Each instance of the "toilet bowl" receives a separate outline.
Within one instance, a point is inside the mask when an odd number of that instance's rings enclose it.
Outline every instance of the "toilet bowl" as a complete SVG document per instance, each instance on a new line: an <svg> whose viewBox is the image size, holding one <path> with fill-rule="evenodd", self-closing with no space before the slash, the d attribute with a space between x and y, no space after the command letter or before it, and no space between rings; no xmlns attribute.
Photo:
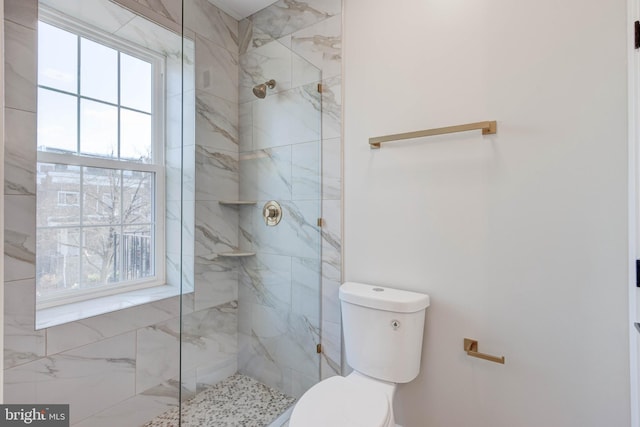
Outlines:
<svg viewBox="0 0 640 427"><path fill-rule="evenodd" d="M335 376L320 382L307 391L296 404L289 423L290 427L302 426L307 427L347 426L352 427L395 427L392 404L395 388L394 384L382 382L363 376L359 372L354 372L347 377Z"/></svg>
<svg viewBox="0 0 640 427"><path fill-rule="evenodd" d="M429 304L429 295L377 286L348 282L341 285L339 294L341 302L346 359L354 371L346 377L337 376L326 379L311 387L299 400L293 410L288 427L394 427L393 400L397 383L411 382L419 374L423 334L425 311Z"/></svg>

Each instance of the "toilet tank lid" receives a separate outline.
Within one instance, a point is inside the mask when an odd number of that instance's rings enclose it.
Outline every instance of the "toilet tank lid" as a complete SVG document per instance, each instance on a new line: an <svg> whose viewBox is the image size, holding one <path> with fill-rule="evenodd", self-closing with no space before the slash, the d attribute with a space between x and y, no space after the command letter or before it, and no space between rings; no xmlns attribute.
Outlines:
<svg viewBox="0 0 640 427"><path fill-rule="evenodd" d="M409 313L419 311L429 306L430 300L428 295L420 293L384 287L353 282L345 282L340 286L339 293L339 297L342 301L370 308L388 311Z"/></svg>

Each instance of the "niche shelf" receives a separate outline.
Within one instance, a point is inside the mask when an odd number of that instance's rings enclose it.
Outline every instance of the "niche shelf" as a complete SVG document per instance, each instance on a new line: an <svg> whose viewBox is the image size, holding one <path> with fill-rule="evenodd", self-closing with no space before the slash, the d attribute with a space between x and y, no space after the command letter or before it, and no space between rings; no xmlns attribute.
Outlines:
<svg viewBox="0 0 640 427"><path fill-rule="evenodd" d="M255 256L256 254L255 252L239 250L233 250L235 251L221 252L217 254L218 257L229 258L241 258ZM220 200L219 203L222 206L232 206L230 207L247 206L256 205L258 201L246 200Z"/></svg>
<svg viewBox="0 0 640 427"><path fill-rule="evenodd" d="M248 201L238 200L234 201L230 200L222 200L218 202L220 205L229 206L233 206L252 205L256 205L258 201Z"/></svg>
<svg viewBox="0 0 640 427"><path fill-rule="evenodd" d="M216 254L220 257L237 258L238 258L254 256L257 254L255 252L241 251L232 251L230 252L223 252Z"/></svg>

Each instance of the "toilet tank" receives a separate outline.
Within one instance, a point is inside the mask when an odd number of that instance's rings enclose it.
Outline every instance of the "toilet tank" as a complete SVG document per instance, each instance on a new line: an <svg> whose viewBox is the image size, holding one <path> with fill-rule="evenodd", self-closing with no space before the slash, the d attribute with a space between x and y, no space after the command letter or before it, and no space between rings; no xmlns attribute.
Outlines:
<svg viewBox="0 0 640 427"><path fill-rule="evenodd" d="M345 349L348 364L355 370L371 377L395 383L404 383L412 381L419 374L423 335L425 311L429 304L429 296L425 294L346 281L339 289L339 296L341 303Z"/></svg>

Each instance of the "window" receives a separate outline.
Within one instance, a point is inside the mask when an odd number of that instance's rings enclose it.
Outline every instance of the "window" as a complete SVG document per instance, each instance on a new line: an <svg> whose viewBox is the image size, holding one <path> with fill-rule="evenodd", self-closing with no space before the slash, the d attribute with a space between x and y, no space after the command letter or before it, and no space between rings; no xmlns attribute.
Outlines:
<svg viewBox="0 0 640 427"><path fill-rule="evenodd" d="M39 23L38 88L37 241L36 256L38 308L43 308L165 283L164 258L164 109L163 56L54 14L44 13Z"/></svg>
<svg viewBox="0 0 640 427"><path fill-rule="evenodd" d="M79 206L79 192L75 191L58 191L58 206Z"/></svg>

